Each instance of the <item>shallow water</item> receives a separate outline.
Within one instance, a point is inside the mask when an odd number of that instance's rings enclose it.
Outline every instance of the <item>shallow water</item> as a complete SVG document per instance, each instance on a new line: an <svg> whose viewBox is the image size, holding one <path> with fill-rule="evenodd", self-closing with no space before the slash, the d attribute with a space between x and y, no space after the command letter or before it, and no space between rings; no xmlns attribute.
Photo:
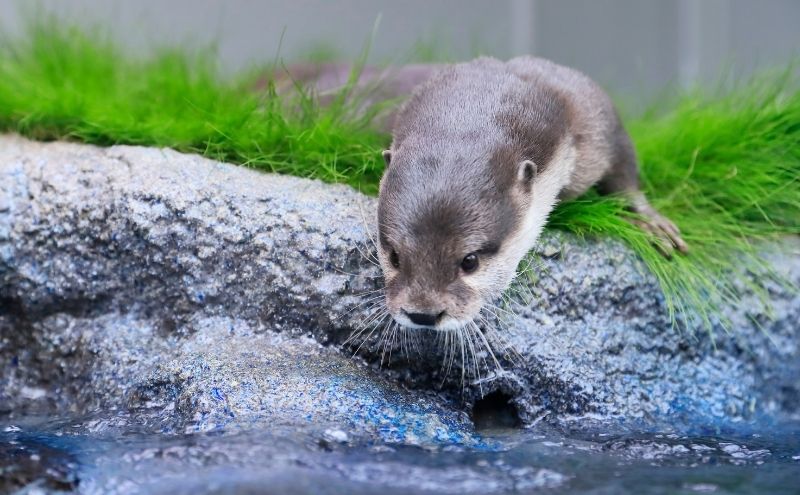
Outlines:
<svg viewBox="0 0 800 495"><path fill-rule="evenodd" d="M769 493L800 494L800 420L752 432L691 437L657 433L614 435L598 432L565 434L543 425L524 430L509 428L482 431L480 447L421 447L384 444L351 438L333 425L321 430L318 425L301 431L276 425L268 431L224 431L212 433L162 434L143 431L127 418L110 416L56 421L36 419L2 421L0 433L0 492L40 493L54 491L85 493L245 493L342 493L508 493L551 492L575 494L710 493L726 494Z"/></svg>

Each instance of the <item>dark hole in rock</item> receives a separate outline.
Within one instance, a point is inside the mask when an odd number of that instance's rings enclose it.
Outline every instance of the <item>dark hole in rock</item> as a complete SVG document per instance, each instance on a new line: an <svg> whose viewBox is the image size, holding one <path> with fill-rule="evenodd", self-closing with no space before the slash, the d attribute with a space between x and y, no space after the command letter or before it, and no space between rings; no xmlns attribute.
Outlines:
<svg viewBox="0 0 800 495"><path fill-rule="evenodd" d="M517 408L511 402L512 396L499 391L495 391L478 400L473 406L472 417L476 430L487 430L507 428L516 428L522 425L519 416Z"/></svg>

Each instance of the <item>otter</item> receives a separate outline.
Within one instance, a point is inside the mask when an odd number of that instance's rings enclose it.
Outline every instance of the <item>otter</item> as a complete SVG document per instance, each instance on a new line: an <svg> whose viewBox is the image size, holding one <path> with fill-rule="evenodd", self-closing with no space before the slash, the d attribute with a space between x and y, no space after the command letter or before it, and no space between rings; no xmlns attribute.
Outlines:
<svg viewBox="0 0 800 495"><path fill-rule="evenodd" d="M533 248L551 212L559 200L577 197L595 184L602 194L619 194L626 198L642 227L657 235L669 247L685 253L688 249L676 226L652 207L640 188L637 160L633 145L608 95L585 74L544 59L526 56L504 62L489 57L443 67L416 88L395 116L390 148L382 153L387 164L379 186L377 254L385 278L387 310L401 327L452 330L471 324L483 308L508 288L523 257Z"/></svg>

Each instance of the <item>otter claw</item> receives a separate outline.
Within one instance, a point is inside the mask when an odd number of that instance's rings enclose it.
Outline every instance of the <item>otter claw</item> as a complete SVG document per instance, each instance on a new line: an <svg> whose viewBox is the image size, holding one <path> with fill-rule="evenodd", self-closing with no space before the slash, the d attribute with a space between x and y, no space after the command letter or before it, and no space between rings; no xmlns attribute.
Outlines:
<svg viewBox="0 0 800 495"><path fill-rule="evenodd" d="M644 211L633 210L644 218L632 220L634 224L654 235L657 239L656 248L666 257L671 257L674 249L677 249L680 253L685 254L689 252L689 247L681 236L681 231L667 218L658 213L651 207Z"/></svg>
<svg viewBox="0 0 800 495"><path fill-rule="evenodd" d="M689 249L687 244L682 238L679 229L667 218L658 213L649 203L640 201L634 203L630 209L641 217L630 221L644 230L653 234L656 238L656 248L666 257L671 257L673 250L677 249L680 253L684 254L688 253Z"/></svg>

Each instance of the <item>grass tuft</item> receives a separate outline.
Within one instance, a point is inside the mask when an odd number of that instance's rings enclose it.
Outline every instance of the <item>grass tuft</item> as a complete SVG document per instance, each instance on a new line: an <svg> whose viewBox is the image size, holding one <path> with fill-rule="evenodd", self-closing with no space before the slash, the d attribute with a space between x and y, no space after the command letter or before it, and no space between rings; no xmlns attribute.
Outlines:
<svg viewBox="0 0 800 495"><path fill-rule="evenodd" d="M192 54L185 51L165 50L148 59L138 60L124 53L101 32L90 33L50 23L33 23L25 36L0 42L0 129L19 133L40 140L66 139L101 145L124 144L168 147L185 152L198 153L217 160L241 164L271 172L318 178L330 182L344 182L373 194L384 165L379 153L387 138L369 127L370 115L356 115L343 100L322 109L300 91L288 101L278 96L272 85L262 92L253 91L260 70L230 81L221 78L215 63L215 54L206 50Z"/></svg>
<svg viewBox="0 0 800 495"><path fill-rule="evenodd" d="M375 195L384 164L379 154L389 139L369 127L372 115L360 113L343 97L323 108L301 89L291 97L278 95L272 85L260 93L253 90L258 70L230 80L219 76L214 53L165 50L147 59L136 59L121 51L104 33L83 31L49 22L33 22L22 37L0 39L0 131L12 131L39 140L65 139L102 145L123 144L162 146L268 171L350 184L366 193ZM644 187L654 206L680 226L692 254L667 260L656 251L648 235L624 220L630 215L618 199L590 194L557 207L548 225L584 236L609 236L620 239L636 251L661 284L672 315L700 319L709 328L718 321L721 307L740 303L740 295L730 276L733 271L747 270L770 276L758 250L763 241L800 232L800 103L795 70L789 69L780 74L763 77L720 95L708 96L699 91L681 95L667 110L653 111L626 122L641 158ZM766 298L766 291L755 284L752 289Z"/></svg>
<svg viewBox="0 0 800 495"><path fill-rule="evenodd" d="M781 282L781 278L763 259L766 241L800 233L800 94L797 90L796 74L792 68L779 73L761 76L721 95L709 96L699 91L681 96L666 113L650 114L626 122L640 155L643 186L655 207L678 225L691 249L690 255L666 260L654 249L649 237L624 220L629 214L617 200L591 194L577 201L562 205L555 213L549 225L583 235L608 235L622 239L637 252L661 284L673 319L679 315L709 328L718 323L727 329L727 322L721 318L722 307L741 304L741 291L731 274L750 272L756 280ZM749 282L748 288L767 304L768 294L763 284Z"/></svg>

